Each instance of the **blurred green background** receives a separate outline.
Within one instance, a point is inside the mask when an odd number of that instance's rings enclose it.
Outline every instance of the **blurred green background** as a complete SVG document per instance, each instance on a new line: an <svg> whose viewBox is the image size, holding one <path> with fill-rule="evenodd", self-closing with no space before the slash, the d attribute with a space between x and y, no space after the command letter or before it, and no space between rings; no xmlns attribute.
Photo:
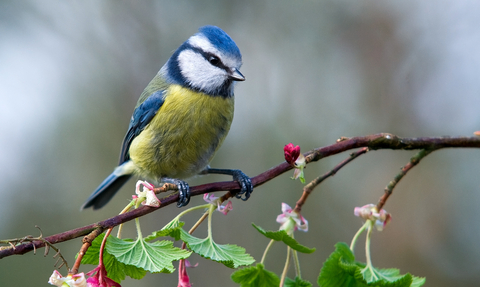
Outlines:
<svg viewBox="0 0 480 287"><path fill-rule="evenodd" d="M116 165L121 143L138 96L175 49L202 25L211 24L221 27L234 39L242 52L244 64L241 70L248 80L237 85L235 119L228 137L212 163L212 167L239 168L252 177L283 161L283 146L290 142L300 145L304 151L334 143L339 137L388 132L405 137L470 135L480 127L480 1L374 1L252 0L236 1L202 0L152 1L66 1L2 0L0 4L0 196L0 239L39 234L33 225L39 225L47 236L105 219L118 213L133 193L133 179L103 210L79 212L79 206ZM403 272L427 277L426 286L478 286L480 263L480 208L480 149L440 150L429 156L400 183L385 207L394 216L391 225L383 232L374 234L372 250L373 263L379 267L398 267ZM314 255L300 255L303 277L315 283L323 262L339 240L349 242L361 224L361 220L353 216L353 207L376 202L389 182L415 152L382 150L371 152L354 161L314 191L302 212L309 221L310 232L295 235L300 242L317 250ZM293 206L301 194L302 185L287 173L256 189L248 202L234 201L234 210L227 216L214 216L214 237L217 242L241 245L259 261L268 242L250 226L251 221L271 231L279 227L275 221L283 201ZM34 253L0 259L0 286L45 286L54 268L53 252L44 258L42 249ZM190 261L201 265L188 271L195 286L235 286L229 279L232 270L193 255ZM140 219L145 235L160 228L180 211L174 205ZM177 274L148 274L142 281L127 279L121 286L177 286ZM348 155L342 154L308 166L306 174L307 181L327 171ZM266 268L281 274L286 250L277 243L266 261ZM72 266L81 244L81 238L57 245ZM208 176L190 180L191 185L229 178ZM126 225L128 235L133 236L133 223ZM356 257L365 260L360 246ZM80 271L90 271L94 266L82 266ZM190 216L186 219L189 225L197 218ZM203 202L199 196L190 205Z"/></svg>

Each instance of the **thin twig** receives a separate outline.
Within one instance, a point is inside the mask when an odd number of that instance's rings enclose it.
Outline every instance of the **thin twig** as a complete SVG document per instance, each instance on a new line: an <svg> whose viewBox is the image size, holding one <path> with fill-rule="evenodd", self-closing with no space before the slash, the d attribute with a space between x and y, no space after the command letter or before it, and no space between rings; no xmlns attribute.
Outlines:
<svg viewBox="0 0 480 287"><path fill-rule="evenodd" d="M102 228L98 228L93 230L90 234L84 237L82 241L83 243L81 248L79 252L73 267L72 268L69 272L69 273L73 274L77 274L83 257L86 253L88 249L92 244L93 240L101 234L105 230Z"/></svg>
<svg viewBox="0 0 480 287"><path fill-rule="evenodd" d="M206 211L202 216L188 232L190 234L192 234L200 225L208 216L209 215L209 211Z"/></svg>
<svg viewBox="0 0 480 287"><path fill-rule="evenodd" d="M334 175L343 167L353 160L361 155L366 153L368 150L367 146L353 153L351 153L349 157L341 162L330 171L316 178L309 183L303 188L303 192L301 198L297 202L294 211L298 213L301 211L302 207L306 201L308 197L313 190L317 186L326 179Z"/></svg>
<svg viewBox="0 0 480 287"><path fill-rule="evenodd" d="M415 155L410 160L406 165L402 167L400 172L395 176L393 180L388 183L384 190L384 193L380 198L378 202L376 207L379 212L382 209L390 195L392 194L393 190L401 179L415 166L425 157L429 154L435 150L433 149L429 149L431 150L422 150Z"/></svg>

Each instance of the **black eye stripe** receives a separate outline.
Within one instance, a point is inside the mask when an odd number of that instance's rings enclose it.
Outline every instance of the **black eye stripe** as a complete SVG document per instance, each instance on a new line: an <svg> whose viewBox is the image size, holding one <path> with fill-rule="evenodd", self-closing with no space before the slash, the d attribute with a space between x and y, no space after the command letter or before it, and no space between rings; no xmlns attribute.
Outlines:
<svg viewBox="0 0 480 287"><path fill-rule="evenodd" d="M210 63L211 64L215 66L219 66L221 63L220 59L217 56L212 55L208 56L208 59L207 59Z"/></svg>
<svg viewBox="0 0 480 287"><path fill-rule="evenodd" d="M227 67L224 65L219 57L211 53L207 52L201 51L202 56L211 64L222 69L227 70Z"/></svg>
<svg viewBox="0 0 480 287"><path fill-rule="evenodd" d="M222 69L223 69L228 72L228 68L224 65L220 58L214 54L209 52L206 52L196 47L190 46L189 48L193 51L203 56L207 61L213 65ZM212 62L212 58L214 58L213 63Z"/></svg>

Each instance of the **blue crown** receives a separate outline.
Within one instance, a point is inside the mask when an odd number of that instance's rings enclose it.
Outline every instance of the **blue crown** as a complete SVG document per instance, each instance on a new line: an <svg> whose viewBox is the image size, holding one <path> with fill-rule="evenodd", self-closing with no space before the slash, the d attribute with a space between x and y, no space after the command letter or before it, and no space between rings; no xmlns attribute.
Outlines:
<svg viewBox="0 0 480 287"><path fill-rule="evenodd" d="M241 54L239 49L236 44L231 38L228 34L227 34L221 29L215 26L209 25L199 28L200 34L204 35L219 51L223 53L236 58L241 59Z"/></svg>

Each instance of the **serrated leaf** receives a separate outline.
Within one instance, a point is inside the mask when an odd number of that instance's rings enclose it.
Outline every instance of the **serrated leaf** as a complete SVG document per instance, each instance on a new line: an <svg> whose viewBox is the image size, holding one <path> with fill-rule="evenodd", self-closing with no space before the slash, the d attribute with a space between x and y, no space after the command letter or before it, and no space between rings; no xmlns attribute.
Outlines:
<svg viewBox="0 0 480 287"><path fill-rule="evenodd" d="M409 286L412 287L419 287L424 285L426 281L426 278L425 277L421 277L413 276L413 281L411 285Z"/></svg>
<svg viewBox="0 0 480 287"><path fill-rule="evenodd" d="M133 265L154 273L162 272L163 273L172 273L175 269L172 263L173 261L188 258L192 252L182 249L173 246L173 242L169 241L163 241L147 242L140 238L135 241L130 241L119 239L115 237L112 237L107 240L106 248L109 253L116 257L117 260L128 265Z"/></svg>
<svg viewBox="0 0 480 287"><path fill-rule="evenodd" d="M165 225L161 230L174 229L180 227L182 227L184 224L184 222L180 221L178 217L175 217L175 218Z"/></svg>
<svg viewBox="0 0 480 287"><path fill-rule="evenodd" d="M349 287L365 286L367 285L360 283L358 285L355 279L350 273L355 271L357 267L353 264L354 262L354 257L349 248L346 244L340 242L335 245L336 249L329 257L324 263L317 281L317 284L322 287ZM353 267L353 269L346 271L340 264L345 264L345 267ZM348 250L343 250L346 248Z"/></svg>
<svg viewBox="0 0 480 287"><path fill-rule="evenodd" d="M133 279L137 279L137 280L141 279L145 276L147 272L143 269L132 265L127 265L117 261L117 263L122 264L123 264L125 274ZM113 255L110 256L114 257Z"/></svg>
<svg viewBox="0 0 480 287"><path fill-rule="evenodd" d="M342 242L335 244L336 249L325 262L320 274L317 282L320 287L350 287L367 286L390 287L417 287L422 286L425 282L425 278L415 277L410 274L400 275L399 269L379 269L366 267L364 263L356 262L355 258L348 245Z"/></svg>
<svg viewBox="0 0 480 287"><path fill-rule="evenodd" d="M161 229L161 230L153 232L152 234L144 238L145 241L151 241L157 238L166 236L170 236L175 238L175 240L179 240L180 234L177 230L177 229L182 228L182 227L185 223L174 219Z"/></svg>
<svg viewBox="0 0 480 287"><path fill-rule="evenodd" d="M125 276L128 276L134 279L142 279L146 275L146 271L141 268L135 266L127 265L119 261L105 249L103 255L103 260L108 277L118 283L125 279ZM82 259L81 264L88 264L99 265L99 254L101 243L104 237L104 234L102 234L93 240L92 245L91 245ZM109 238L107 241L111 239Z"/></svg>
<svg viewBox="0 0 480 287"><path fill-rule="evenodd" d="M262 228L252 223L253 227L255 228L262 234L268 238L277 241L281 241L296 251L309 254L314 252L317 249L313 248L309 248L299 243L293 238L287 234L287 232L283 230L277 231L266 231Z"/></svg>
<svg viewBox="0 0 480 287"><path fill-rule="evenodd" d="M297 276L296 278L295 276L295 280L293 280L287 277L285 281L285 283L284 287L311 287L312 285L309 281L303 280Z"/></svg>
<svg viewBox="0 0 480 287"><path fill-rule="evenodd" d="M372 284L376 284L373 286L400 287L406 286L410 287L421 286L425 283L426 279L424 278L414 276L409 273L404 274L406 275L401 275L399 270L394 268L388 269L381 269L373 268L372 267L373 271L366 267L367 268L359 269L355 272L355 277L368 285L366 286L372 286ZM384 285L379 285L380 282Z"/></svg>
<svg viewBox="0 0 480 287"><path fill-rule="evenodd" d="M278 287L280 283L280 280L276 274L270 271L264 269L264 265L260 263L255 266L253 266L241 269L238 270L231 275L231 279L236 283L239 283L241 287Z"/></svg>
<svg viewBox="0 0 480 287"><path fill-rule="evenodd" d="M357 280L367 284L367 286L375 286L398 287L422 286L425 282L425 278L416 277L408 273L401 275L399 270L395 268L386 269L382 269L363 267L364 265L363 263L355 272L355 277Z"/></svg>
<svg viewBox="0 0 480 287"><path fill-rule="evenodd" d="M355 271L354 278L370 287L373 283L374 286L397 287L404 286L406 287L411 286L412 280L412 276L409 274L404 275L400 275L399 269L393 275L390 271L391 276L388 276L388 274L383 275L380 270L374 268L373 272L367 267L363 269L359 268Z"/></svg>
<svg viewBox="0 0 480 287"><path fill-rule="evenodd" d="M407 273L405 276L401 275L399 269L382 269L383 272L374 268L371 269L367 267L362 269L358 268L355 272L355 277L359 280L364 280L365 283L369 283L381 280L385 280L389 282L400 281L402 285L409 284L405 286L410 286L412 279L411 275Z"/></svg>
<svg viewBox="0 0 480 287"><path fill-rule="evenodd" d="M182 241L184 241L191 250L205 258L213 260L221 263L230 268L236 268L240 266L249 265L255 262L254 258L245 252L245 249L239 246L230 244L220 245L222 244L217 244L209 237L202 239L193 236L188 233L182 229L180 229L181 234L180 236Z"/></svg>

